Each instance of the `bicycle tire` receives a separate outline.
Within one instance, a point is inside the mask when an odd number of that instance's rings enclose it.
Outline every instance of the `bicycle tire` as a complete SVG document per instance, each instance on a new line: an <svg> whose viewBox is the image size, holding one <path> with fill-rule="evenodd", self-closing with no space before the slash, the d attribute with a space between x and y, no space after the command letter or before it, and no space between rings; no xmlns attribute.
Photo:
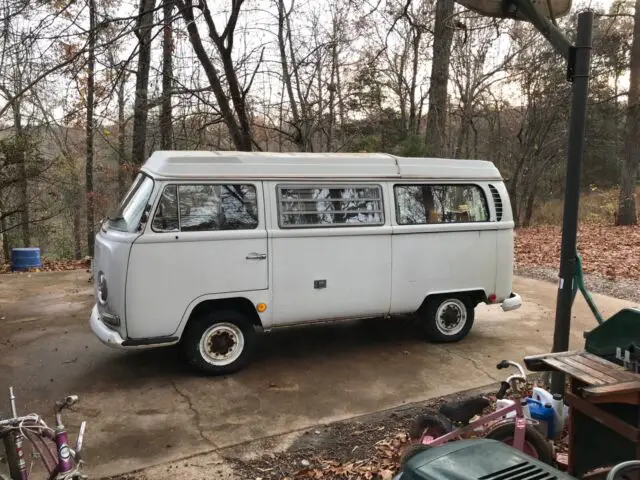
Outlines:
<svg viewBox="0 0 640 480"><path fill-rule="evenodd" d="M553 466L553 449L550 442L537 430L530 425L527 425L525 431L525 446L528 446L536 452L538 460L549 465ZM501 424L489 430L484 437L502 442L511 445L514 437L515 423L511 422L509 423Z"/></svg>
<svg viewBox="0 0 640 480"><path fill-rule="evenodd" d="M40 456L41 462L49 475L55 474L56 472L58 461L58 455L57 448L54 441L50 438L44 435L33 432L29 430L25 430L25 436L33 448Z"/></svg>
<svg viewBox="0 0 640 480"><path fill-rule="evenodd" d="M7 431L2 436L2 442L5 454L4 456L9 470L9 480L20 480L19 459L16 449L15 434L11 431Z"/></svg>

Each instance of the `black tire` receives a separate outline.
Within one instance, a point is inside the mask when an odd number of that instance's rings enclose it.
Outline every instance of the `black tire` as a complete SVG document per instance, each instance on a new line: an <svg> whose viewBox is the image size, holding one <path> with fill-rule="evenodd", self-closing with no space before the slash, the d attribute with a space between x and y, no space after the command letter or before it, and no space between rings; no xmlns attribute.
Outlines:
<svg viewBox="0 0 640 480"><path fill-rule="evenodd" d="M554 462L552 445L542 434L531 425L527 425L525 432L525 441L531 448L535 450L538 456L538 460L549 465L553 466ZM497 426L486 433L485 438L499 441L511 445L510 440L513 440L515 423L506 423Z"/></svg>
<svg viewBox="0 0 640 480"><path fill-rule="evenodd" d="M418 313L423 331L430 341L440 343L457 342L464 338L469 332L473 326L475 315L475 305L467 295L447 294L432 297L428 299L426 303Z"/></svg>
<svg viewBox="0 0 640 480"><path fill-rule="evenodd" d="M254 349L256 332L252 323L244 314L233 310L222 310L209 313L192 320L189 324L183 338L184 349L188 363L199 372L208 375L222 375L234 373L245 367L249 363ZM229 358L223 359L226 354ZM240 349L234 352L234 348ZM220 357L216 359L216 355Z"/></svg>
<svg viewBox="0 0 640 480"><path fill-rule="evenodd" d="M450 420L437 413L427 413L416 418L409 429L409 438L413 440L420 440L426 430L432 437L436 438L444 435L454 430L454 427Z"/></svg>
<svg viewBox="0 0 640 480"><path fill-rule="evenodd" d="M403 469L407 462L417 455L423 452L432 448L431 446L423 444L412 444L406 448L403 453L400 463L401 469Z"/></svg>
<svg viewBox="0 0 640 480"><path fill-rule="evenodd" d="M8 432L2 436L2 443L5 451L0 456L2 459L2 463L0 463L0 479L2 479L4 474L8 474L10 480L20 480L19 459L17 454L14 433Z"/></svg>

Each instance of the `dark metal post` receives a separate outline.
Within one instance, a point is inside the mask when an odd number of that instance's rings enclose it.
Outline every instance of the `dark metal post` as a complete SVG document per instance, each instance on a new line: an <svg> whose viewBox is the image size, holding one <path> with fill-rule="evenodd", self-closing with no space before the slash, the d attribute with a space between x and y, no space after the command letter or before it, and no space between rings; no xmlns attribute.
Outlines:
<svg viewBox="0 0 640 480"><path fill-rule="evenodd" d="M586 11L579 14L576 43L569 55L568 76L573 83L572 90L572 103L567 166L566 171L560 269L560 279L557 299L553 347L553 352L565 351L569 349L570 326L573 297L573 281L576 264L576 249L581 170L584 150L591 55L593 11ZM551 388L552 393L564 394L564 374L554 371Z"/></svg>

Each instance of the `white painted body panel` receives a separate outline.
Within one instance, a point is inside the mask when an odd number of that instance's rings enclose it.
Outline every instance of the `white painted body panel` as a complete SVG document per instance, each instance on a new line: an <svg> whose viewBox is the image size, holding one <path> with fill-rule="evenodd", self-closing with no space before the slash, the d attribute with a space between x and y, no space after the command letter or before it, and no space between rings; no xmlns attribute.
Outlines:
<svg viewBox="0 0 640 480"><path fill-rule="evenodd" d="M389 155L333 154L275 154L228 152L155 152L142 170L156 180L151 200L153 213L164 185L196 181L250 183L256 187L259 212L258 228L247 230L154 233L149 220L141 233L100 232L96 244L95 271L103 271L108 277L110 304L123 321L117 338L137 340L161 337L166 342L181 336L193 309L204 300L240 298L269 306L258 318L265 329L320 321L416 312L428 294L482 290L486 296L496 294L498 303L512 296L513 309L520 300L512 295L513 263L513 220L507 192L494 165L489 162L434 159L400 159ZM383 194L384 224L294 228L280 228L278 221L276 186L285 183L379 185ZM396 183L471 183L479 185L485 193L491 218L488 222L399 225L396 218L393 188ZM92 314L92 328L105 343L118 344L99 324L98 311ZM502 202L502 218L498 222L489 184L498 189ZM265 254L265 260L247 259L249 254ZM314 287L315 280L326 280L326 288Z"/></svg>
<svg viewBox="0 0 640 480"><path fill-rule="evenodd" d="M273 308L275 321L280 325L330 319L385 315L389 312L391 287L391 227L355 227L307 230L272 231L273 285ZM314 288L314 280L326 280L326 288Z"/></svg>
<svg viewBox="0 0 640 480"><path fill-rule="evenodd" d="M109 293L106 307L96 302L97 311L101 314L105 311L121 318L121 325L117 330L125 339L127 335L126 326L126 314L125 310L127 273L131 245L139 235L111 230L100 230L96 236L94 251L93 266L94 290L97 290L98 273L102 271L108 280Z"/></svg>
<svg viewBox="0 0 640 480"><path fill-rule="evenodd" d="M472 230L459 228L463 225L393 226L392 255L392 298L391 313L415 312L420 306L427 295L446 292L483 291L488 295L494 292L496 277L496 231L488 228L480 229L475 225Z"/></svg>
<svg viewBox="0 0 640 480"><path fill-rule="evenodd" d="M257 229L201 232L156 233L148 224L144 234L137 239L132 247L128 270L127 299L128 334L130 338L140 338L168 336L176 333L185 312L195 299L213 295L223 298L245 292L267 290L269 284L267 259L247 259L251 254L268 255L263 202L259 202L259 221ZM262 198L261 183L254 184L258 198Z"/></svg>

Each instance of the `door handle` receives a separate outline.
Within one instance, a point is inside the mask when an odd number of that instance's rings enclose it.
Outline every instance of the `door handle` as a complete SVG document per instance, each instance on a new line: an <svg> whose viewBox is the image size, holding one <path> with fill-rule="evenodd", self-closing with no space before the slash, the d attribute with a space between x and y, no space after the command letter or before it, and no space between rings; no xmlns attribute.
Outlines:
<svg viewBox="0 0 640 480"><path fill-rule="evenodd" d="M263 260L267 258L267 255L265 254L251 253L246 256L247 261L248 260Z"/></svg>

